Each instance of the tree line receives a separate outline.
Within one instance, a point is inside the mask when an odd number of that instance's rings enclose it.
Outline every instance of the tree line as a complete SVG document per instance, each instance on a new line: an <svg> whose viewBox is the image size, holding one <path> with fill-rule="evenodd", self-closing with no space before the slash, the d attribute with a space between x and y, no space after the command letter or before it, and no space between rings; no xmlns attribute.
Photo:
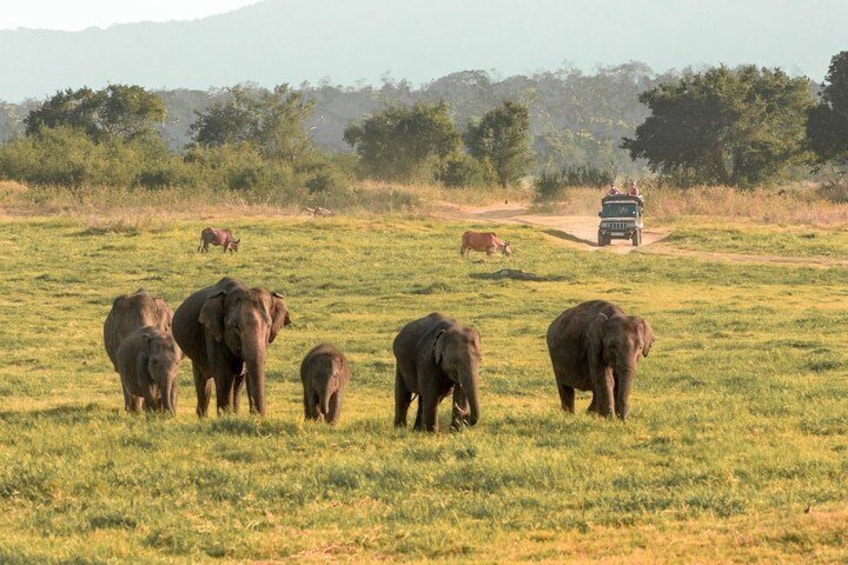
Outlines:
<svg viewBox="0 0 848 565"><path fill-rule="evenodd" d="M0 148L0 177L27 183L67 186L98 184L149 188L202 185L215 189L269 192L287 190L298 197L348 190L356 176L395 182L429 182L452 187L499 184L506 187L534 174L540 189L553 191L567 184L603 182L620 174L633 176L650 171L679 185L716 184L745 187L784 178L808 176L811 166L848 163L848 51L833 56L824 84L818 86L804 77L791 77L780 69L719 67L654 77L639 62L602 70L590 78L574 70L494 81L485 73L473 71L449 75L416 91L407 83L385 79L382 89L342 89L328 85L292 87L285 84L269 89L243 84L202 96L187 96L193 104L177 106L175 93L154 93L134 85L112 85L99 91L87 88L63 90L30 109ZM168 133L165 124L176 114L186 137ZM8 104L0 120L0 132L16 126ZM321 139L319 132L334 131L345 149ZM370 111L351 116L350 106Z"/></svg>

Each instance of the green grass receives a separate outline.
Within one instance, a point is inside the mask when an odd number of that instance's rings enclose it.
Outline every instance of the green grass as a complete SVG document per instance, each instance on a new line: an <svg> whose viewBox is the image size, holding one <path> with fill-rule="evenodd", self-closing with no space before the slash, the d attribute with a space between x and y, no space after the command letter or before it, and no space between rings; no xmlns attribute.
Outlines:
<svg viewBox="0 0 848 565"><path fill-rule="evenodd" d="M60 218L0 220L4 273L0 280L0 399L0 563L78 563L321 560L385 561L644 561L844 562L848 495L848 360L845 353L848 301L845 267L816 268L781 264L736 264L642 254L589 253L564 247L531 226L476 224L407 217L235 219L227 224L243 242L238 254L195 253L204 222L150 218L90 221ZM268 349L268 416L261 420L246 414L197 420L189 361L182 364L179 411L175 419L124 415L119 382L102 348L102 323L115 296L144 286L176 308L188 294L225 274L284 293L294 321ZM390 343L401 325L436 309L479 327L483 336L482 421L463 433L420 434L392 428L394 362ZM650 321L658 338L651 356L641 361L628 423L587 416L588 394L578 395L576 416L561 414L544 341L547 326L562 310L591 298L607 298ZM305 351L320 341L331 341L349 356L353 375L338 428L303 423L298 368ZM846 256L848 239L805 228L810 237L759 227L722 230L710 241L734 253ZM514 246L511 258L459 257L459 234L470 227L493 228ZM508 267L557 278L556 282L497 280L474 277ZM698 248L698 228L668 239L674 245ZM446 431L450 411L444 405L439 425Z"/></svg>

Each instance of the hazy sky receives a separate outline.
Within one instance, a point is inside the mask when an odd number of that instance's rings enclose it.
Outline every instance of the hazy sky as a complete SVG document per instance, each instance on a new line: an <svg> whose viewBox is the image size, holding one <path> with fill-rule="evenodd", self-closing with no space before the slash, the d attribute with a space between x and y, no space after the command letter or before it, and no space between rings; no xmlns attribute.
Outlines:
<svg viewBox="0 0 848 565"><path fill-rule="evenodd" d="M159 22L174 20L192 20L226 12L256 3L260 0L7 0L0 11L0 29L11 29L22 28L76 31L91 27L105 28L113 24L140 22L144 21Z"/></svg>

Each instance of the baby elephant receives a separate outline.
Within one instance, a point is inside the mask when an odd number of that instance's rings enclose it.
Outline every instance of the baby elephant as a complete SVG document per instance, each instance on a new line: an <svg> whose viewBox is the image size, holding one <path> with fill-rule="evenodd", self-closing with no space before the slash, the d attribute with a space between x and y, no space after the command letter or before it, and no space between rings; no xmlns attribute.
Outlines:
<svg viewBox="0 0 848 565"><path fill-rule="evenodd" d="M117 360L123 388L129 396L129 411L138 413L143 406L145 410L159 410L176 414L178 366L184 355L170 332L166 332L151 326L145 326L132 332L120 345L117 352Z"/></svg>
<svg viewBox="0 0 848 565"><path fill-rule="evenodd" d="M304 390L304 410L306 419L317 421L324 419L331 426L337 422L341 411L343 393L349 381L350 375L348 362L344 355L331 345L325 343L313 347L307 354L302 362L300 372Z"/></svg>
<svg viewBox="0 0 848 565"><path fill-rule="evenodd" d="M223 229L207 227L201 232L201 242L197 252L208 252L208 247L210 244L223 247L223 251L238 251L240 240L235 239L229 229Z"/></svg>

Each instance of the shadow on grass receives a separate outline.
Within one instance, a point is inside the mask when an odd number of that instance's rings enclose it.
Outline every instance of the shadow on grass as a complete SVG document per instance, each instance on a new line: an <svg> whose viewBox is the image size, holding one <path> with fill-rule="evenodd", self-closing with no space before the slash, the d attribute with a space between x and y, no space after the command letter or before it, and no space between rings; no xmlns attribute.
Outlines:
<svg viewBox="0 0 848 565"><path fill-rule="evenodd" d="M559 230L553 229L544 229L543 233L556 238L575 243L585 244L597 247L597 241L593 241L577 237L572 234Z"/></svg>

